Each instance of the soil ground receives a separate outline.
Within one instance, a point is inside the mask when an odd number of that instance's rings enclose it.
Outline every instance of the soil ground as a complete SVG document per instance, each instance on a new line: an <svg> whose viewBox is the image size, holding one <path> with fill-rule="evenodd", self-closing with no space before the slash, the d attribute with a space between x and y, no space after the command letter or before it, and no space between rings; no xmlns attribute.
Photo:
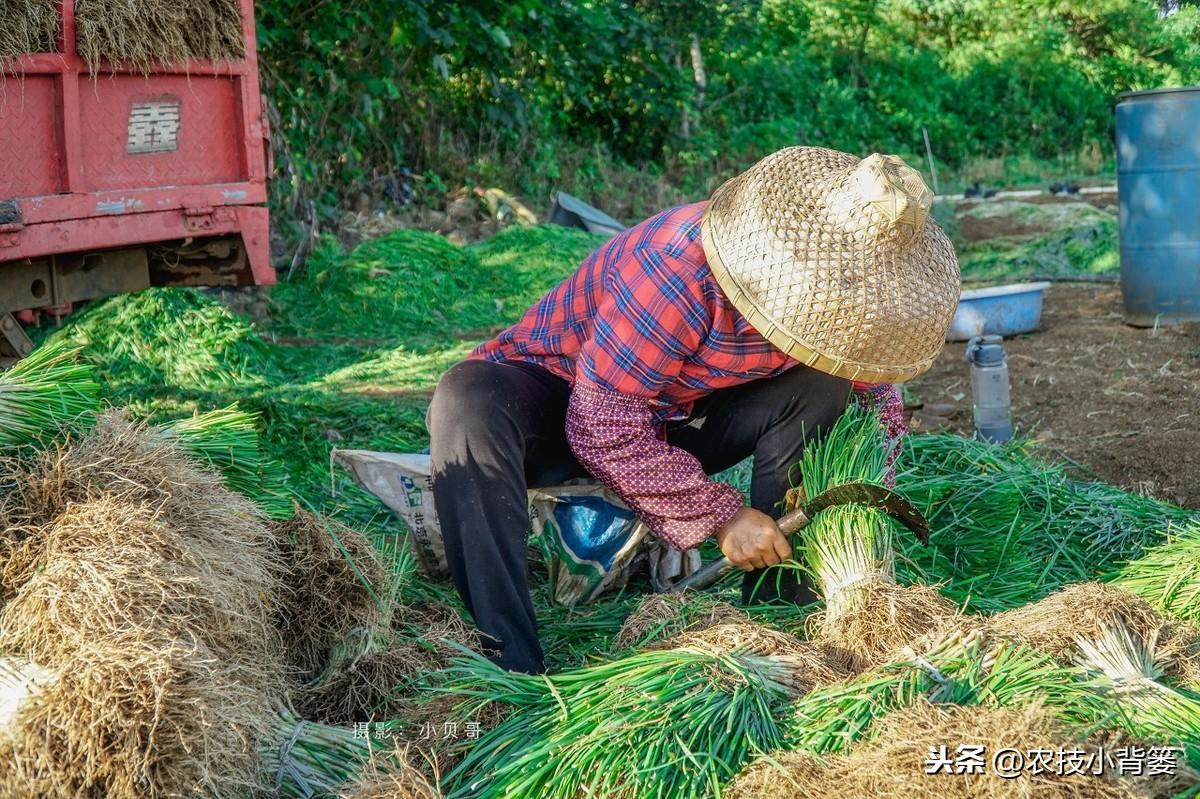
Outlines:
<svg viewBox="0 0 1200 799"><path fill-rule="evenodd" d="M1122 323L1120 289L1109 285L1054 284L1048 291L1040 331L1007 340L1014 420L1020 434L1033 435L1046 449L1070 460L1077 475L1097 479L1186 506L1200 508L1200 324L1154 329L1137 329ZM969 435L972 427L969 376L962 343L949 343L932 370L909 385L923 406L913 411L911 424L916 431L947 429Z"/></svg>

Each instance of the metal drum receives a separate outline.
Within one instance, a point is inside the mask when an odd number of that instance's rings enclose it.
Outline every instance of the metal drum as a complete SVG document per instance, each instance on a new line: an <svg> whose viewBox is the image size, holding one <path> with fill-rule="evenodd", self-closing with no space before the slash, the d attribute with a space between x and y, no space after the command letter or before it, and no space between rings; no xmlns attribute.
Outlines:
<svg viewBox="0 0 1200 799"><path fill-rule="evenodd" d="M1124 93L1116 107L1116 121L1120 233L1121 282L1126 322L1140 327L1200 320L1200 86Z"/></svg>

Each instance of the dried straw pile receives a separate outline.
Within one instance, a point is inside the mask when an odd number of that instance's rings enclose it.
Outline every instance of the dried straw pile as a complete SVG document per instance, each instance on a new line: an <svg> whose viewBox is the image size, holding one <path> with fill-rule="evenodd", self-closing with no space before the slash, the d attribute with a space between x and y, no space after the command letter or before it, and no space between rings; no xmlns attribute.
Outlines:
<svg viewBox="0 0 1200 799"><path fill-rule="evenodd" d="M177 64L191 59L236 60L245 57L240 0L190 0L184 3L173 0L76 0L76 48L94 75L105 62L147 73L157 63Z"/></svg>
<svg viewBox="0 0 1200 799"><path fill-rule="evenodd" d="M27 53L55 52L60 20L54 0L5 0L0 5L0 61ZM0 74L6 70L0 63Z"/></svg>
<svg viewBox="0 0 1200 799"><path fill-rule="evenodd" d="M1048 772L1033 777L1028 771L1011 780L995 774L987 758L1002 748L1023 750L1077 747L1094 754L1097 746L1074 738L1038 704L1018 709L937 705L921 699L909 707L895 711L880 722L881 733L844 754L823 757L803 752L778 752L748 768L737 778L726 795L732 799L827 799L871 797L878 799L907 799L930 796L978 799L1021 797L1088 799L1131 799L1174 794L1162 792L1168 784L1139 785L1127 780L1076 774L1064 777ZM932 745L944 742L952 754L957 743L985 745L985 774L981 775L926 774L923 767Z"/></svg>
<svg viewBox="0 0 1200 799"><path fill-rule="evenodd" d="M294 689L294 702L305 717L332 725L376 720L411 710L411 681L424 673L438 671L460 652L445 642L449 640L466 647L478 647L476 633L449 607L430 603L404 606L399 600L399 584L370 540L360 532L333 521L301 510L291 519L276 524L273 528L281 554L283 571L290 583L276 612L276 623L282 633L291 670L300 684Z"/></svg>
<svg viewBox="0 0 1200 799"><path fill-rule="evenodd" d="M220 476L200 469L149 430L107 413L88 434L40 454L19 472L7 508L12 558L5 563L3 581L8 600L0 614L0 651L57 673L0 731L0 796L90 797L236 796L262 783L257 745L268 732L272 705L282 694L279 648L264 599L278 594L270 534L250 501L224 488Z"/></svg>

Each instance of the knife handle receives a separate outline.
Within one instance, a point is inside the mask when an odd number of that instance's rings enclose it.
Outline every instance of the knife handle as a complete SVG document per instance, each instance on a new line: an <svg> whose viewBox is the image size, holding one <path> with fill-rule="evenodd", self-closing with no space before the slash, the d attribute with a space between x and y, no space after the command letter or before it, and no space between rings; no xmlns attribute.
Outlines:
<svg viewBox="0 0 1200 799"><path fill-rule="evenodd" d="M708 587L718 580L720 576L734 566L727 557L723 556L717 560L710 563L677 583L670 589L670 593L677 593L689 590L701 590ZM790 535L804 528L810 520L802 509L796 509L786 514L777 521L780 530L785 536Z"/></svg>

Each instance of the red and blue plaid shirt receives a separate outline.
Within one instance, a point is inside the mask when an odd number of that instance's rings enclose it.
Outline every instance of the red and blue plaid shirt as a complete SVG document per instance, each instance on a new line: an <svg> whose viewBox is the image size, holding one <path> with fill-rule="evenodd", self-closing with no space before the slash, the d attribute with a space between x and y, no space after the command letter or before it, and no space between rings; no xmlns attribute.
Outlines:
<svg viewBox="0 0 1200 799"><path fill-rule="evenodd" d="M695 400L715 390L779 374L797 363L761 336L728 301L709 269L699 233L706 202L666 210L617 236L587 258L575 272L526 313L518 323L476 349L472 357L498 361L519 360L536 363L574 384L566 425L568 440L583 466L622 497L657 533L681 549L696 545L730 519L743 502L735 490L708 480L695 457L660 440L662 422L687 417ZM894 435L902 427L898 391L890 386L873 388L863 401L881 408Z"/></svg>
<svg viewBox="0 0 1200 799"><path fill-rule="evenodd" d="M579 380L603 389L651 401L656 421L686 417L694 400L718 389L778 374L796 363L755 331L723 294L708 266L700 238L700 223L706 204L701 202L668 210L620 234L587 258L574 274L549 293L515 325L475 350L475 356L493 360L522 360L537 363L568 381Z"/></svg>

